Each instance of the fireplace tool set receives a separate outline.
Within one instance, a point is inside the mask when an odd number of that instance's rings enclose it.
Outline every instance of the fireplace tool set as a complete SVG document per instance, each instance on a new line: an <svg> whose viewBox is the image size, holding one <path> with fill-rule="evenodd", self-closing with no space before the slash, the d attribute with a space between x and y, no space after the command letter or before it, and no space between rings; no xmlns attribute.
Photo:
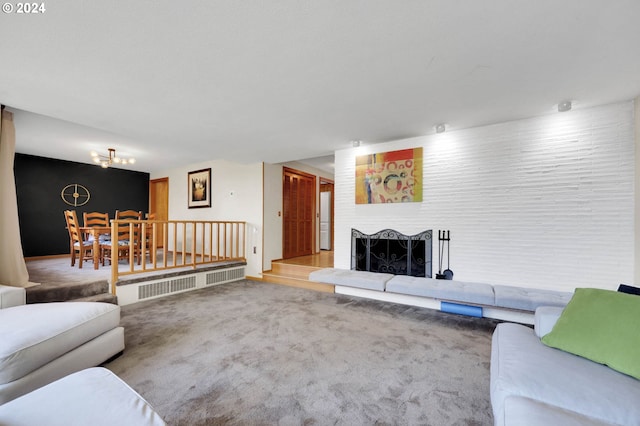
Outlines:
<svg viewBox="0 0 640 426"><path fill-rule="evenodd" d="M436 279L452 280L454 274L450 267L450 231L439 230L439 235L438 239L439 247L439 270L436 275ZM444 252L445 244L447 248L447 269L442 271Z"/></svg>

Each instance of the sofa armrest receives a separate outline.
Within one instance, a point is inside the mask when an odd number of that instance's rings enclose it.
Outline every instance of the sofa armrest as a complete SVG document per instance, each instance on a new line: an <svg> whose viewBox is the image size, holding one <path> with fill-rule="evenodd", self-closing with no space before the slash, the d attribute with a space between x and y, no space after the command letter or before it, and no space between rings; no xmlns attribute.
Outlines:
<svg viewBox="0 0 640 426"><path fill-rule="evenodd" d="M0 285L0 309L26 304L26 289L19 287L15 287Z"/></svg>
<svg viewBox="0 0 640 426"><path fill-rule="evenodd" d="M536 309L535 314L534 326L535 334L540 338L549 333L553 328L556 322L561 315L564 309L563 307L541 306Z"/></svg>

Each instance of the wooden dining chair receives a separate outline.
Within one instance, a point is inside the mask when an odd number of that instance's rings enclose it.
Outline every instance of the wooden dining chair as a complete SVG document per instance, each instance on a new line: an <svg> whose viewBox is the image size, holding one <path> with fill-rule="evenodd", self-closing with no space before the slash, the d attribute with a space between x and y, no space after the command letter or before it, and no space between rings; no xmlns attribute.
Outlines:
<svg viewBox="0 0 640 426"><path fill-rule="evenodd" d="M158 229L155 224L151 221L155 221L156 217L156 213L150 213L147 215L147 219L149 222L146 227L145 244L145 251L144 249L145 260L148 253L149 257L149 261L152 261L152 253L155 240L157 245Z"/></svg>
<svg viewBox="0 0 640 426"><path fill-rule="evenodd" d="M129 224L118 224L118 259L129 259L129 254L132 249L134 252L134 258L140 265L142 256L141 253L141 225L137 224L133 226L133 233ZM133 210L123 210L125 211L116 210L115 215L115 220L142 220L142 212Z"/></svg>
<svg viewBox="0 0 640 426"><path fill-rule="evenodd" d="M79 224L75 210L65 210L64 214L69 234L70 244L71 266L75 266L76 254L78 254L79 268L82 268L83 262L85 260L93 260L93 251L92 253L93 242L87 241L83 238L79 228Z"/></svg>
<svg viewBox="0 0 640 426"><path fill-rule="evenodd" d="M83 212L83 227L110 227L109 214L101 212ZM99 234L100 253L99 257L103 266L105 265L105 258L110 250L111 238L110 232L103 234ZM85 240L93 242L93 236L90 232L85 232ZM108 245L109 249L106 249Z"/></svg>
<svg viewBox="0 0 640 426"><path fill-rule="evenodd" d="M109 214L100 212L83 212L83 221L84 227L110 227L109 218ZM100 242L110 241L110 234L101 234L99 238ZM91 234L87 234L85 240L91 240L93 238Z"/></svg>

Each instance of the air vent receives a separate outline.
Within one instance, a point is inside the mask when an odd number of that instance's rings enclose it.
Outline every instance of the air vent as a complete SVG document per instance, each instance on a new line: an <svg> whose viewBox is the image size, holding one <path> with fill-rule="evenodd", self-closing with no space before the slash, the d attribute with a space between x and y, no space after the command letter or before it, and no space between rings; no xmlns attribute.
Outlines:
<svg viewBox="0 0 640 426"><path fill-rule="evenodd" d="M139 300L182 291L196 288L196 276L190 276L188 277L180 278L164 281L138 286L138 298Z"/></svg>
<svg viewBox="0 0 640 426"><path fill-rule="evenodd" d="M206 274L206 285L210 285L223 283L241 279L245 278L244 268L235 268L237 269L232 269L217 271Z"/></svg>

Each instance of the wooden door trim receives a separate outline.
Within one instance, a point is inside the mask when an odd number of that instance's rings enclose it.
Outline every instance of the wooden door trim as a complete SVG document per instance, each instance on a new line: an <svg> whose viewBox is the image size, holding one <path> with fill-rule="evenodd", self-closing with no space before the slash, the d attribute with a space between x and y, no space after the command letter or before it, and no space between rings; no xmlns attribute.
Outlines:
<svg viewBox="0 0 640 426"><path fill-rule="evenodd" d="M283 166L283 177L286 172L288 172L294 174L305 176L311 178L315 180L317 179L317 176L313 174L302 171L295 169L289 167Z"/></svg>

